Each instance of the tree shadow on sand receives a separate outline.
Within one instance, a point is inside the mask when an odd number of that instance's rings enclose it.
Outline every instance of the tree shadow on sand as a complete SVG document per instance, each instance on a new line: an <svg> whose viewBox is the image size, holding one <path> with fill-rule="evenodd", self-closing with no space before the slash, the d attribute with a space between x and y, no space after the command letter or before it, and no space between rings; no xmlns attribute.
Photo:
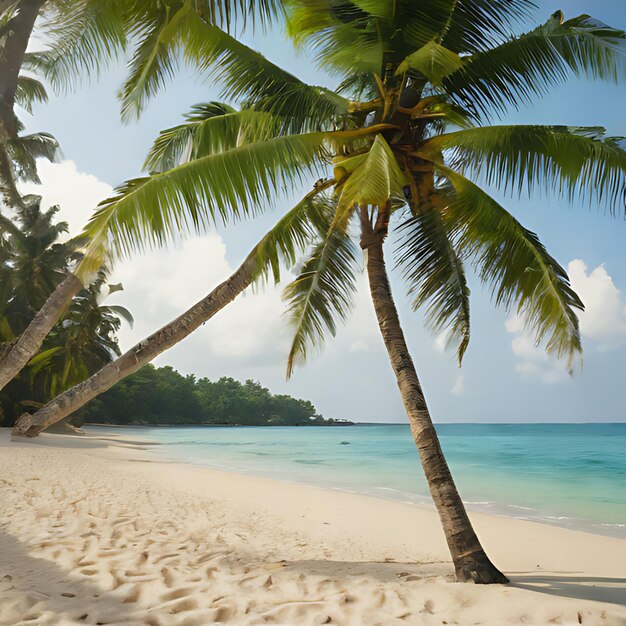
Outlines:
<svg viewBox="0 0 626 626"><path fill-rule="evenodd" d="M533 572L520 572L510 574L511 582L510 586L550 595L617 604L626 606L626 578L582 576L576 576L577 572L561 572L549 575Z"/></svg>
<svg viewBox="0 0 626 626"><path fill-rule="evenodd" d="M443 576L449 583L454 581L452 564L448 561L435 561L427 563L387 561L378 562L374 561L358 562L323 560L284 561L283 567L306 574L324 576L331 578L344 577L366 577L384 582L401 581L413 581ZM622 605L626 606L626 578L578 576L579 572L530 572L506 572L511 581L509 587L556 596Z"/></svg>
<svg viewBox="0 0 626 626"><path fill-rule="evenodd" d="M27 546L14 537L0 530L0 623L6 624L19 622L38 624L76 623L95 624L129 624L150 623L140 619L147 612L136 605L125 603L123 595L109 591L104 591L97 585L77 576L72 576L70 571L62 568L50 560L34 557L29 554Z"/></svg>

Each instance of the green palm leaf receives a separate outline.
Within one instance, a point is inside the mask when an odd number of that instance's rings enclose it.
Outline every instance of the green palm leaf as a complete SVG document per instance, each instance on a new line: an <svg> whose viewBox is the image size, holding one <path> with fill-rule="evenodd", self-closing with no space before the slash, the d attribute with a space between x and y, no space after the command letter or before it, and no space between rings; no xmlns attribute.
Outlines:
<svg viewBox="0 0 626 626"><path fill-rule="evenodd" d="M403 188L406 184L406 176L401 170L396 158L388 144L381 134L377 134L371 147L367 153L340 159L335 159L334 171L335 177L340 184L340 192L337 211L335 219L335 225L344 225L355 206L385 206L389 200L395 207L405 203Z"/></svg>
<svg viewBox="0 0 626 626"><path fill-rule="evenodd" d="M122 118L128 120L139 115L147 100L154 95L170 80L174 77L177 66L177 41L180 34L179 29L184 28L184 19L187 14L193 11L190 3L180 3L173 9L168 5L159 5L142 26L140 38L129 66L129 75L120 93L122 101Z"/></svg>
<svg viewBox="0 0 626 626"><path fill-rule="evenodd" d="M321 345L325 333L330 332L334 337L336 330L336 319L345 320L352 307L352 296L355 291L355 266L357 262L356 249L349 235L339 228L331 228L327 235L315 245L305 261L296 279L285 288L284 298L288 304L287 314L294 330L294 334L287 365L287 378L291 377L297 360L305 360L311 348Z"/></svg>
<svg viewBox="0 0 626 626"><path fill-rule="evenodd" d="M622 198L626 184L626 152L621 145L620 138L604 138L602 128L580 128L553 126L494 126L468 129L431 138L419 151L424 158L440 162L442 151L449 151L447 155L452 168L465 174L480 174L486 182L503 188L507 191L538 188L565 194L571 201L582 194L593 200L606 203L612 212Z"/></svg>
<svg viewBox="0 0 626 626"><path fill-rule="evenodd" d="M311 0L305 3L293 1L287 2L288 32L297 46L313 53L319 66L333 73L345 74L362 73L372 73L381 74L383 70L383 56L384 50L375 14L381 11L370 5L372 13L365 11L352 3L334 3L327 0Z"/></svg>
<svg viewBox="0 0 626 626"><path fill-rule="evenodd" d="M303 135L289 136L241 146L223 153L209 155L183 164L173 169L147 177L129 181L117 191L117 195L101 203L89 221L84 233L91 241L84 260L81 264L81 271L95 271L102 263L106 248L110 248L114 257L128 253L133 250L162 245L166 240L190 232L203 232L220 219L224 222L258 213L270 206L278 194L316 169L325 157L325 146L331 134L325 133L311 133Z"/></svg>
<svg viewBox="0 0 626 626"><path fill-rule="evenodd" d="M44 39L51 42L47 52L28 53L26 60L27 68L39 72L50 81L55 90L62 91L73 85L86 76L96 76L112 62L120 58L127 46L130 27L129 22L129 4L123 0L86 0L82 2L64 2L46 3L46 18L42 31ZM147 2L139 0L132 5L135 19L144 14Z"/></svg>
<svg viewBox="0 0 626 626"><path fill-rule="evenodd" d="M28 112L32 114L34 104L40 102L47 102L48 96L45 88L40 81L34 78L23 75L18 77L15 99L16 104Z"/></svg>
<svg viewBox="0 0 626 626"><path fill-rule="evenodd" d="M176 22L178 13L192 11L206 21L228 30L251 25L264 27L282 15L281 2L277 0L207 0L197 3L186 0L172 0L164 3L151 0L82 0L78 1L47 3L44 36L52 41L51 52L44 54L39 53L31 59L51 82L56 89L62 89L74 84L76 80L87 75L96 75L121 55L132 41L139 42L131 66L132 78L137 81L139 91L155 89L146 85L159 82L174 67L172 59L168 57L168 33L164 32L172 20ZM127 82L128 102L138 96Z"/></svg>
<svg viewBox="0 0 626 626"><path fill-rule="evenodd" d="M22 205L18 191L15 185L19 180L37 183L41 182L38 175L36 160L41 157L53 162L59 153L58 143L54 137L47 133L36 133L29 135L22 135L3 144L0 148L0 183L11 204L18 206Z"/></svg>
<svg viewBox="0 0 626 626"><path fill-rule="evenodd" d="M599 23L585 14L562 23L562 14L558 11L545 24L530 32L511 39L492 49L481 52L467 58L462 69L443 80L446 90L465 106L474 107L483 114L493 111L504 114L507 105L519 106L547 93L550 88L565 81L570 74L615 82L623 78L626 65L626 32Z"/></svg>
<svg viewBox="0 0 626 626"><path fill-rule="evenodd" d="M566 358L570 368L575 354L582 351L578 321L575 310L584 310L583 304L571 287L566 272L548 252L535 234L526 229L507 211L476 185L456 172L440 166L440 171L450 182L454 191L444 215L449 231L455 233L456 248L462 256L472 259L482 281L490 284L495 303L504 307L508 311L515 310L525 322L527 330L532 333L537 344L544 343L547 351Z"/></svg>
<svg viewBox="0 0 626 626"><path fill-rule="evenodd" d="M259 277L266 278L271 271L275 283L279 283L281 261L291 268L296 262L300 253L315 239L326 234L331 219L336 207L333 201L321 192L335 181L331 180L316 188L304 197L300 202L281 218L278 222L263 238L255 248L254 252L258 265L257 270Z"/></svg>
<svg viewBox="0 0 626 626"><path fill-rule="evenodd" d="M338 118L347 113L348 101L328 89L308 85L269 61L214 25L203 20L192 10L180 14L175 27L171 26L161 38L158 58L163 66L173 66L180 50L186 62L214 79L222 85L222 97L245 103L245 107L267 112L284 119L291 132L300 132L304 130L333 129ZM123 108L127 116L140 111L150 95L160 87L168 73L164 71L144 72L139 83L135 78L127 83L124 92Z"/></svg>
<svg viewBox="0 0 626 626"><path fill-rule="evenodd" d="M442 79L460 69L463 65L463 60L458 54L446 48L433 40L429 42L419 49L406 57L399 65L395 74L401 74L413 70L424 76L434 85L441 85Z"/></svg>
<svg viewBox="0 0 626 626"><path fill-rule="evenodd" d="M228 105L216 101L194 106L192 112L186 115L187 121L181 125L162 131L154 143L144 165L149 171L165 171L185 161L223 152L243 144L266 140L276 135L280 129L280 121L266 113L246 110L239 111Z"/></svg>
<svg viewBox="0 0 626 626"><path fill-rule="evenodd" d="M459 366L469 343L470 335L470 290L467 282L463 263L452 242L441 214L437 209L430 209L410 217L399 225L399 230L403 235L398 250L398 263L409 286L409 295L414 297L412 304L414 311L426 305L426 318L430 329L434 334L446 333L448 345L457 344Z"/></svg>
<svg viewBox="0 0 626 626"><path fill-rule="evenodd" d="M536 7L533 0L430 0L426 2L415 2L411 0L399 0L398 5L405 8L405 15L401 16L405 40L412 45L414 50L423 46L433 38L450 50L459 53L471 53L488 48L508 37L515 24L525 20Z"/></svg>

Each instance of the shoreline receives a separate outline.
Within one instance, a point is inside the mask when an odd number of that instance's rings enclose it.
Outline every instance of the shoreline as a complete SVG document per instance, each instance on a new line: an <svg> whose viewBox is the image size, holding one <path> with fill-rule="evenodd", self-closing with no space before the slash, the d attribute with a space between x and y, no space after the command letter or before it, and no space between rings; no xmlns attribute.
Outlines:
<svg viewBox="0 0 626 626"><path fill-rule="evenodd" d="M490 556L511 578L511 585L482 587L449 582L453 572L434 508L205 468L196 465L155 460L156 453L146 449L146 441L123 437L44 435L39 440L9 442L8 432L0 432L0 492L5 505L0 513L0 548L6 557L0 561L0 624L17 624L13 616L38 615L36 624L146 624L199 626L217 621L238 624L430 624L573 624L623 626L626 622L626 541L532 522L470 512L470 516Z"/></svg>
<svg viewBox="0 0 626 626"><path fill-rule="evenodd" d="M322 479L290 478L283 478L279 471L270 472L260 469L244 469L232 466L226 467L219 462L213 463L197 461L193 457L181 459L180 455L168 454L169 444L148 438L144 443L149 446L154 445L154 460L185 465L244 476L257 477L283 482L294 485L307 485L334 492L362 495L390 502L401 502L410 506L426 507L434 510L434 505L429 495L386 487L377 486L348 488L326 483ZM519 503L468 500L464 500L464 504L468 510L478 514L523 521L588 533L594 535L626 539L626 529L624 525L567 516L558 512L524 506ZM109 425L85 424L88 428L84 436L100 438L106 437ZM170 428L177 429L181 426L152 426L123 425L112 427L115 429ZM250 426L208 425L209 428L219 428L264 429L266 426ZM296 428L291 426L276 426L272 428ZM181 428L195 428L192 424ZM405 428L407 424L396 424Z"/></svg>

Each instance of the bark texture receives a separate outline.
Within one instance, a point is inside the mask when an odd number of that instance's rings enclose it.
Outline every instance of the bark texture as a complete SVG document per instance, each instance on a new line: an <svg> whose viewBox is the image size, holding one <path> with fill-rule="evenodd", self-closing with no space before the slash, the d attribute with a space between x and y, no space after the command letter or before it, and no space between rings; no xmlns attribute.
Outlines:
<svg viewBox="0 0 626 626"><path fill-rule="evenodd" d="M70 273L58 286L56 290L52 293L24 331L8 348L0 358L0 390L18 374L33 356L37 354L44 340L58 320L65 308L73 298L82 288L82 283L75 274Z"/></svg>
<svg viewBox="0 0 626 626"><path fill-rule="evenodd" d="M405 340L387 277L383 249L383 245L387 232L387 225L384 218L380 218L374 228L366 217L362 221L363 230L361 246L367 253L367 270L371 294L381 333L395 374L430 491L440 517L446 538L452 557L458 582L493 583L507 583L508 579L492 564L484 551L472 526L449 469L441 448L412 359Z"/></svg>
<svg viewBox="0 0 626 626"><path fill-rule="evenodd" d="M38 15L46 0L20 0L17 4L17 9L15 14L0 31L0 39L5 40L0 52L0 143L17 137L18 123L14 111L15 96L17 87L17 81L31 34Z"/></svg>
<svg viewBox="0 0 626 626"><path fill-rule="evenodd" d="M117 359L105 366L89 378L57 396L34 414L24 413L18 420L13 430L13 436L34 437L48 427L71 414L90 400L107 390L120 380L136 371L160 354L184 339L233 300L250 285L256 275L256 249L233 274L210 293L180 316L132 348Z"/></svg>

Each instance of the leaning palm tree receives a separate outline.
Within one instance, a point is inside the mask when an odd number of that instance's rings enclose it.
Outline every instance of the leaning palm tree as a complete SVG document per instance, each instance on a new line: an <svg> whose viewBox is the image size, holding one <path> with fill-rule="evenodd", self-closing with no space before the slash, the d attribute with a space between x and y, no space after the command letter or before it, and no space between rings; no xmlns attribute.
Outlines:
<svg viewBox="0 0 626 626"><path fill-rule="evenodd" d="M85 380L58 395L33 414L24 413L17 422L13 430L13 435L32 437L76 411L89 401L109 389L122 379L138 370L162 353L187 337L226 306L256 281L264 281L271 274L275 280L279 281L281 264L293 265L309 244L328 230L333 215L332 205L321 192L330 185L326 184L323 188L314 189L300 202L283 216L271 230L266 233L234 273L215 288L206 296L175 319L138 343L118 358L109 363Z"/></svg>
<svg viewBox="0 0 626 626"><path fill-rule="evenodd" d="M545 189L571 197L582 193L614 210L625 188L626 156L619 139L605 137L602 129L547 126L489 126L491 116L540 96L571 74L611 80L623 76L625 34L584 16L565 21L560 11L536 29L518 36L510 36L511 24L525 15L532 3L525 0L432 0L417 7L412 1L317 0L307 3L287 2L288 27L297 44L307 47L322 66L342 77L339 91L309 86L249 49L187 7L178 17L178 35L159 48L159 55L130 100L137 108L162 82L171 56L182 47L186 58L224 84L224 95L244 102L244 109L190 122L167 133L153 150L150 176L130 181L97 210L85 230L90 239L83 267L109 253L118 259L138 248L159 245L181 232L202 232L217 221L244 218L274 204L281 191L308 175L322 176L317 187L333 189L326 199L333 209L331 220L286 294L296 330L287 371L347 313L353 292L357 257L351 238L353 225L359 229L374 306L433 498L438 509L459 580L486 583L507 581L486 556L468 518L445 461L412 360L407 349L387 279L383 245L390 225L402 235L399 257L415 308L424 307L434 331L446 330L461 359L469 342L469 295L464 268L469 263L492 288L496 303L525 317L529 329L547 350L572 362L581 348L576 309L583 308L563 269L540 242L482 188L483 182L510 191ZM36 413L23 421L36 434L42 417ZM217 296L229 301L234 291L226 289Z"/></svg>
<svg viewBox="0 0 626 626"><path fill-rule="evenodd" d="M125 100L124 115L135 109L134 101L141 103L158 82L174 72L170 56L172 44L179 45L185 25L180 18L192 12L201 20L217 27L231 28L246 22L264 25L279 12L279 0L213 0L207 3L195 3L172 0L156 3L149 0L18 0L0 5L0 143L17 140L18 124L13 108L26 96L36 97L42 94L32 81L28 86L23 78L21 93L19 73L20 67L40 72L59 90L75 84L80 76L96 74L112 60L123 54L131 40L137 43L130 65L129 77L124 87ZM37 352L64 309L94 274L83 274L80 279L74 272L69 272L24 331L0 359L0 390L28 363ZM45 18L44 35L50 43L50 50L29 54L26 50L37 16L43 13ZM5 193L13 205L19 205L21 196L13 183ZM10 159L0 150L0 173L10 171ZM167 50L166 56L161 53L162 46Z"/></svg>

